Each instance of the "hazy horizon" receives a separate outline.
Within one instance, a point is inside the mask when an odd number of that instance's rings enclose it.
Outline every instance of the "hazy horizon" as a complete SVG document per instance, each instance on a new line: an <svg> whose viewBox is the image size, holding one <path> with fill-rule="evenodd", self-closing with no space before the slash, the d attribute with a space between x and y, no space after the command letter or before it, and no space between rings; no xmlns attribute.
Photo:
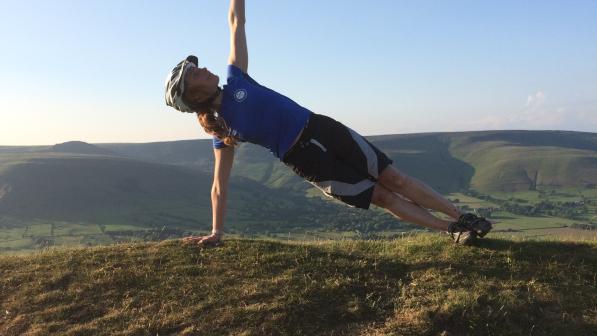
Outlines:
<svg viewBox="0 0 597 336"><path fill-rule="evenodd" d="M340 1L269 2L247 0L247 35L249 51L249 72L257 81L289 97L312 111L333 117L364 135L402 134L494 130L552 130L597 132L597 25L597 3L590 1L565 1L480 3L467 1L453 3L380 1L373 4ZM167 107L163 95L164 79L173 66L188 54L198 54L201 63L218 75L223 85L229 48L227 18L228 3L203 0L160 3L103 1L84 3L63 0L54 2L33 1L5 4L0 17L0 36L8 48L0 57L0 71L4 79L0 84L0 146L44 146L71 141L94 143L144 143L208 138L192 114L184 114Z"/></svg>
<svg viewBox="0 0 597 336"><path fill-rule="evenodd" d="M6 145L0 144L0 147L40 147L51 146L71 142L82 142L94 145L113 144L143 144L169 142L184 141L207 140L211 140L211 137L202 137L198 138L194 138L167 140L131 141L127 141L123 142L119 141L97 142L91 142L79 139L73 139L55 143L45 144L27 144L23 145L19 144L15 145ZM597 132L586 131L564 130L555 130L547 129L543 130L539 129L532 130L526 129L505 129L503 130L498 129L494 130L481 130L459 131L440 131L418 132L393 133L377 134L363 134L367 137L389 136L393 135L426 134L449 133L458 133L481 132L506 132L513 131L511 132L520 131L545 132L566 132L589 133L595 133Z"/></svg>

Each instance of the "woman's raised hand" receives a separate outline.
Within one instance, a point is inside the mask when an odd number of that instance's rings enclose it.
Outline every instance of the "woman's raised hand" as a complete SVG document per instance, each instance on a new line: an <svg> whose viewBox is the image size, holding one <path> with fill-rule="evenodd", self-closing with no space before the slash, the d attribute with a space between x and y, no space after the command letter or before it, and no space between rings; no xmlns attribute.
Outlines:
<svg viewBox="0 0 597 336"><path fill-rule="evenodd" d="M231 0L229 12L229 22L231 37L230 44L231 48L228 63L236 66L246 74L248 70L248 54L245 27L245 0Z"/></svg>

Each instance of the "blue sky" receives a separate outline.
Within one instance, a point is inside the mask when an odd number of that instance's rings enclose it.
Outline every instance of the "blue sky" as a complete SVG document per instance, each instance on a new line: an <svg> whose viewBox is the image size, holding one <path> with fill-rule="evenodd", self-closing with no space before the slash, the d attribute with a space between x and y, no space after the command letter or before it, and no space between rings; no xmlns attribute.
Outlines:
<svg viewBox="0 0 597 336"><path fill-rule="evenodd" d="M313 1L247 1L247 34L249 50L249 73L262 84L288 96L314 112L329 115L365 135L400 133L459 131L495 129L552 129L597 132L597 1ZM207 138L193 115L180 113L165 106L163 95L164 79L171 68L188 54L196 54L204 65L224 79L229 49L229 35L227 23L228 1L25 1L0 1L0 76L0 145L48 145L76 139L92 143L113 142L147 142Z"/></svg>

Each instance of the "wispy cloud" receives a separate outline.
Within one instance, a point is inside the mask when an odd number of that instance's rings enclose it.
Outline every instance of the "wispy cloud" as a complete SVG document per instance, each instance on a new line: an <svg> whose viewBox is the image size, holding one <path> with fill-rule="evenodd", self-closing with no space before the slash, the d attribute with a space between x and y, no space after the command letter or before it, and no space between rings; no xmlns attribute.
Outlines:
<svg viewBox="0 0 597 336"><path fill-rule="evenodd" d="M546 104L547 96L541 89L534 94L528 95L525 109L521 113L509 114L510 121L519 124L527 124L530 126L545 128L545 127L552 128L556 128L562 124L565 120L566 114L566 110L563 106L554 107L550 107Z"/></svg>
<svg viewBox="0 0 597 336"><path fill-rule="evenodd" d="M545 101L546 97L543 91L539 91L534 94L528 95L527 100L526 107L532 109L540 109Z"/></svg>
<svg viewBox="0 0 597 336"><path fill-rule="evenodd" d="M537 93L529 95L527 98L527 108L536 109L541 108L541 107L545 101L545 93L542 92L544 91L537 91Z"/></svg>
<svg viewBox="0 0 597 336"><path fill-rule="evenodd" d="M567 105L556 105L550 104L548 95L542 90L538 91L527 96L526 103L517 111L508 113L487 115L477 120L471 121L465 126L469 129L481 130L484 129L567 129L581 127L586 130L597 130L597 115L589 110L596 105L583 106Z"/></svg>

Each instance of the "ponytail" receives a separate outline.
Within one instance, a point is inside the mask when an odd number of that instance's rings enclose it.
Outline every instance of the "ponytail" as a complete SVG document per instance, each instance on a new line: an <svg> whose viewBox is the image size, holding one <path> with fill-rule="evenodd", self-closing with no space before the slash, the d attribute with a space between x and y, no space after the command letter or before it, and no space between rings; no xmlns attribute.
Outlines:
<svg viewBox="0 0 597 336"><path fill-rule="evenodd" d="M220 139L228 146L235 146L238 139L231 134L231 130L227 125L224 119L218 115L217 111L210 107L211 108L204 109L197 111L198 120L201 125L207 133L213 133Z"/></svg>
<svg viewBox="0 0 597 336"><path fill-rule="evenodd" d="M220 116L214 106L213 102L221 92L221 88L218 87L217 91L205 101L200 103L194 103L189 101L183 97L183 99L188 106L197 113L198 121L207 133L213 134L224 142L228 146L233 146L237 144L238 138L232 135L232 130L227 125L224 119Z"/></svg>

